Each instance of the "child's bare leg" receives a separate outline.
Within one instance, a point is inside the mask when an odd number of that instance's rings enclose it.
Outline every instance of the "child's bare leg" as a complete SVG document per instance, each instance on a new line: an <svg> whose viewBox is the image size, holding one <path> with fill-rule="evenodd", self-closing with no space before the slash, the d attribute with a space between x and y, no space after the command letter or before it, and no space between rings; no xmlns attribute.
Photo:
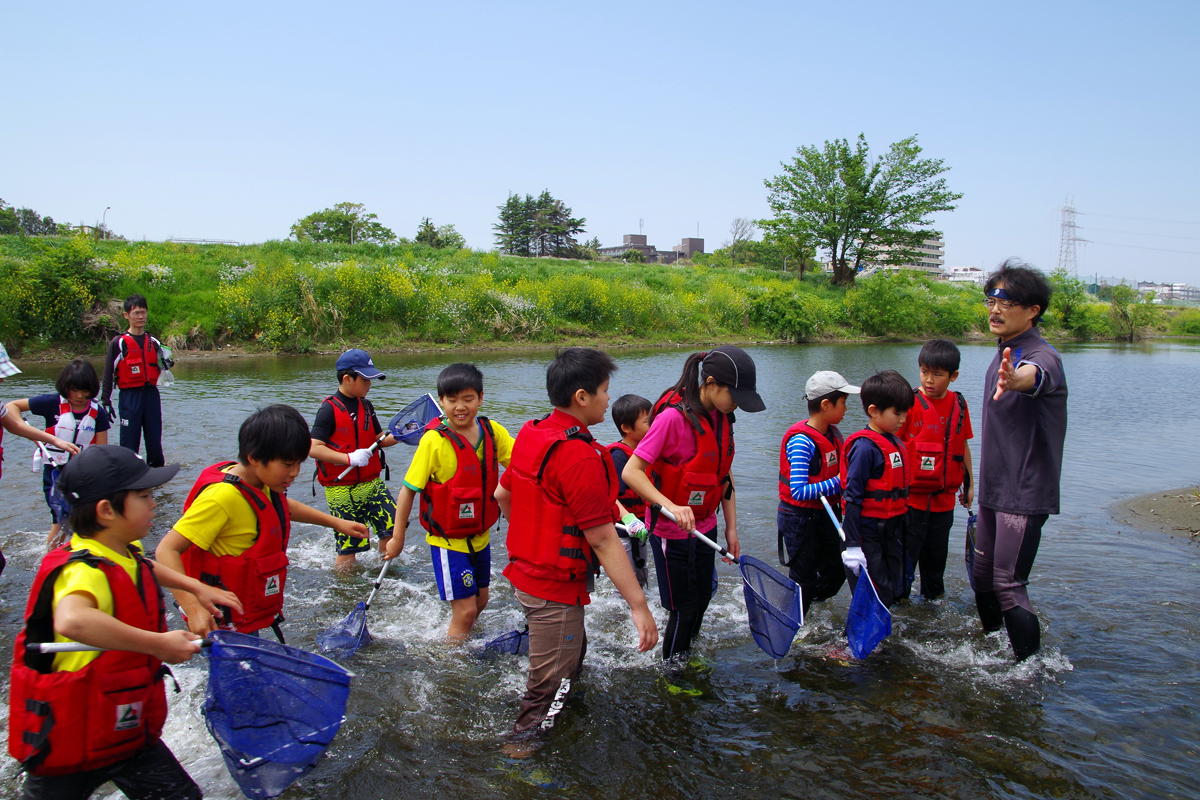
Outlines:
<svg viewBox="0 0 1200 800"><path fill-rule="evenodd" d="M489 598L489 587L484 587L479 589L479 592L475 599L476 601L476 620L488 604Z"/></svg>
<svg viewBox="0 0 1200 800"><path fill-rule="evenodd" d="M342 571L349 570L356 562L356 554L352 553L347 554L338 554L335 559L334 571Z"/></svg>
<svg viewBox="0 0 1200 800"><path fill-rule="evenodd" d="M448 632L448 640L461 643L467 639L478 616L479 609L477 596L458 599L451 601L452 618Z"/></svg>
<svg viewBox="0 0 1200 800"><path fill-rule="evenodd" d="M48 534L46 542L47 552L56 545L61 529L61 525L55 521L52 525Z"/></svg>

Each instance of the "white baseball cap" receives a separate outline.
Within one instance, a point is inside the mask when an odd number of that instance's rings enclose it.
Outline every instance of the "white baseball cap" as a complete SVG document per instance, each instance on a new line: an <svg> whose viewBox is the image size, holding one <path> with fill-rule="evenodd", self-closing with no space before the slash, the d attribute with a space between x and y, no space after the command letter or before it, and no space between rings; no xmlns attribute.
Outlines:
<svg viewBox="0 0 1200 800"><path fill-rule="evenodd" d="M840 391L849 394L855 394L860 393L860 387L848 383L844 377L835 371L819 371L811 376L806 383L805 400L813 400L824 396L835 391Z"/></svg>
<svg viewBox="0 0 1200 800"><path fill-rule="evenodd" d="M0 379L21 373L20 369L16 367L9 357L5 348L0 342Z"/></svg>

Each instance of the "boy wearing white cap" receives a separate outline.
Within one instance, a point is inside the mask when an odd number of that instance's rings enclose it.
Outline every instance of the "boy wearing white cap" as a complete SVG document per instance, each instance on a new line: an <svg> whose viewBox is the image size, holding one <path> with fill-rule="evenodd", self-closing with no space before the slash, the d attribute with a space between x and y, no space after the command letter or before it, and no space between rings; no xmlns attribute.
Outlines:
<svg viewBox="0 0 1200 800"><path fill-rule="evenodd" d="M808 378L804 398L807 402L809 418L795 423L785 433L781 444L779 476L779 503L777 514L779 563L789 567L789 576L799 585L805 614L813 600L821 601L835 596L846 580L841 555L842 545L836 528L822 506L821 497L840 494L842 488L839 473L845 439L837 426L845 416L847 395L859 393L860 387L850 384L837 372L821 371Z"/></svg>

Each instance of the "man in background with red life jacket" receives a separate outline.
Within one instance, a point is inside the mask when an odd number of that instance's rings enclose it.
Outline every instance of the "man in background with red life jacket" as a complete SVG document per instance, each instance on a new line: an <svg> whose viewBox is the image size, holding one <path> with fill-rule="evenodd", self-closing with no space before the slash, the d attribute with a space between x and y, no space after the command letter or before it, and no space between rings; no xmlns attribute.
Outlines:
<svg viewBox="0 0 1200 800"><path fill-rule="evenodd" d="M849 394L860 392L859 387L850 384L836 371L819 371L807 380L805 394L809 418L794 424L785 432L780 449L779 500L777 515L779 562L789 567L789 576L800 586L804 614L813 601L823 601L836 595L846 580L841 554L843 547L835 525L823 507L821 497L841 494L840 474L843 458L844 438L837 426L843 419Z"/></svg>
<svg viewBox="0 0 1200 800"><path fill-rule="evenodd" d="M125 299L123 315L129 323L129 332L113 337L108 346L103 375L100 400L104 408L111 408L111 396L114 380L119 390L120 445L137 453L144 437L146 449L146 461L151 467L162 466L165 462L162 446L162 416L160 395L157 384L163 366L169 369L172 364L165 361L160 367L160 360L165 358L161 343L146 332L148 305L145 297L137 293Z"/></svg>
<svg viewBox="0 0 1200 800"><path fill-rule="evenodd" d="M84 799L109 780L129 797L162 800L200 800L201 791L160 738L168 711L163 679L170 672L162 664L187 661L200 650L199 637L185 630L167 631L160 585L195 592L199 603L213 614L222 606L241 610L235 595L211 588L143 557L139 540L150 532L156 506L151 490L174 477L179 465L151 469L132 452L114 445L99 445L84 451L64 467L59 486L72 507L67 523L73 533L70 543L45 555L33 582L25 614L25 627L17 636L10 687L9 752L28 774L22 796L28 800ZM86 644L104 651L43 654L26 646L53 642Z"/></svg>
<svg viewBox="0 0 1200 800"><path fill-rule="evenodd" d="M490 531L499 519L499 507L495 499L500 467L509 467L514 439L501 425L477 413L483 401L483 375L474 364L456 363L445 368L438 376L437 390L444 415L428 424L400 490L394 533L387 545L386 559L396 558L403 550L409 514L419 494L419 522L426 532L440 598L450 604L452 615L447 635L451 641L464 642L489 599L491 562Z"/></svg>
<svg viewBox="0 0 1200 800"><path fill-rule="evenodd" d="M861 386L861 402L869 420L868 426L845 440L845 458L839 475L843 488L843 528L846 548L842 557L853 590L863 567L867 568L882 603L890 607L899 596L905 573L902 547L911 472L904 443L896 436L914 402L912 388L899 372L888 370L871 375Z"/></svg>
<svg viewBox="0 0 1200 800"><path fill-rule="evenodd" d="M618 529L618 535L629 557L639 584L644 589L647 583L648 575L645 557L645 546L649 532L642 520L646 513L646 504L637 493L628 487L621 476L622 470L649 429L649 418L652 406L649 400L638 395L625 394L612 405L612 420L622 438L607 447L612 458L618 479L618 492L617 501L621 507L621 521L625 530Z"/></svg>
<svg viewBox="0 0 1200 800"><path fill-rule="evenodd" d="M529 678L506 754L517 758L528 756L551 731L563 708L587 650L583 608L589 603L593 578L600 565L629 605L638 632L640 653L652 649L659 640L656 625L613 525L618 483L609 452L593 440L588 427L603 422L608 405L608 379L617 366L605 352L584 348L562 349L547 370L547 389L554 411L543 419L527 422L516 439L510 469L504 473L495 496L510 523L506 544L510 561L503 572L513 585L526 616L529 632Z"/></svg>
<svg viewBox="0 0 1200 800"><path fill-rule="evenodd" d="M914 396L915 404L898 435L907 443L913 478L908 499L909 508L904 543L906 573L900 597L908 597L915 570L919 567L921 578L920 594L929 601L944 595L944 574L947 561L949 536L953 524L956 492L965 508L970 508L974 493L971 477L971 457L967 440L973 437L967 405L962 393L948 391L949 385L957 379L961 354L953 342L937 339L924 344L918 356L921 382Z"/></svg>
<svg viewBox="0 0 1200 800"><path fill-rule="evenodd" d="M155 556L160 564L201 581L233 592L241 600L242 609L217 620L190 590L172 590L191 631L203 636L220 626L255 635L263 628L271 627L282 643L282 611L289 560L287 554L291 521L328 526L348 536L366 537L366 530L362 523L335 518L286 496L287 489L297 477L311 445L310 429L298 411L289 406L277 404L255 411L241 425L238 436L238 461L219 462L202 470L185 502L183 515L157 545Z"/></svg>
<svg viewBox="0 0 1200 800"><path fill-rule="evenodd" d="M397 440L389 433L384 433L372 405L366 398L373 380L386 380L386 375L376 368L369 354L362 349L353 349L341 354L336 363L339 388L335 394L324 399L312 426L310 455L317 463L317 479L324 488L330 513L336 517L359 522L377 534L381 555L393 529L396 503L380 475L387 467L381 449L396 444ZM370 549L369 538L346 538L335 531L335 568L349 568L356 560L356 554Z"/></svg>

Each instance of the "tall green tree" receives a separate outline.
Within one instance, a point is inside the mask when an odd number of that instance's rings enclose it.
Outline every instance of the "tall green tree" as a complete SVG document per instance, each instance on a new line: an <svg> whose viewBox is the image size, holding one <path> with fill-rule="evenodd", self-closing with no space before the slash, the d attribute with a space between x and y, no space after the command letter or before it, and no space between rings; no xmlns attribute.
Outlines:
<svg viewBox="0 0 1200 800"><path fill-rule="evenodd" d="M0 199L0 234L21 234L33 236L56 235L60 234L60 225L49 216L43 216L29 208L16 208Z"/></svg>
<svg viewBox="0 0 1200 800"><path fill-rule="evenodd" d="M377 214L365 212L364 204L343 202L304 217L291 226L291 236L300 241L355 243L362 242L388 243L396 240L393 231L379 223Z"/></svg>
<svg viewBox="0 0 1200 800"><path fill-rule="evenodd" d="M775 216L758 224L768 227L773 223L829 251L834 268L833 283L851 286L862 263L906 264L917 259L919 246L926 239L941 235L931 228L933 212L953 210L961 194L950 191L942 174L948 170L940 159L923 159L916 135L892 144L885 154L873 159L864 135L860 134L853 146L845 139L824 142L824 147L800 146L791 162L782 162L783 173L764 182L769 191L768 202Z"/></svg>
<svg viewBox="0 0 1200 800"><path fill-rule="evenodd" d="M1110 315L1117 338L1133 342L1139 333L1146 328L1157 327L1162 324L1162 310L1153 303L1156 296L1154 291L1140 297L1136 289L1124 284L1120 284L1112 287L1111 298Z"/></svg>
<svg viewBox="0 0 1200 800"><path fill-rule="evenodd" d="M440 249L461 249L465 247L465 240L456 230L453 224L448 224L434 227L430 218L426 217L422 221L415 238L416 242Z"/></svg>
<svg viewBox="0 0 1200 800"><path fill-rule="evenodd" d="M493 227L498 248L503 252L521 256L552 256L562 258L580 258L587 250L579 246L577 236L585 231L586 218L574 218L572 210L545 190L537 198L527 193L524 198L510 193L504 205L499 206L499 220Z"/></svg>

